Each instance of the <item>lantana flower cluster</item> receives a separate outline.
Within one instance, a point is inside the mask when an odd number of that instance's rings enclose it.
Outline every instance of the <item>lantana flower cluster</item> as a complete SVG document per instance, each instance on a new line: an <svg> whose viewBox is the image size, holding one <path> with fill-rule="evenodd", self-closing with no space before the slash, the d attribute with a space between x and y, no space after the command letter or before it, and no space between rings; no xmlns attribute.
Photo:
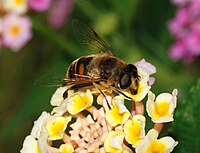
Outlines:
<svg viewBox="0 0 200 153"><path fill-rule="evenodd" d="M49 113L44 111L34 123L31 133L25 139L20 153L77 153L135 153L153 153L157 152L162 153L171 153L178 142L171 137L167 136L160 138L159 134L164 123L172 122L177 100L177 89L175 89L170 93L162 93L156 96L150 89L156 79L149 76L157 71L154 66L144 60L134 63L137 67L140 78L139 82L139 86L137 94L131 96L129 92L123 91L125 94L129 94L133 100L126 101L124 96L111 91L103 90L105 96L96 90L86 89L85 90L81 89L77 91L68 90L68 96L64 100L63 95L70 86L59 87L53 95L50 102L54 109ZM146 117L144 116L145 108L154 125L148 132L146 129ZM142 101L147 96L146 108ZM127 107L131 104L131 108Z"/></svg>
<svg viewBox="0 0 200 153"><path fill-rule="evenodd" d="M175 17L169 21L168 27L171 33L175 39L177 41L171 46L170 51L170 55L172 59L177 60L184 60L184 62L188 63L193 61L195 57L199 57L200 53L200 27L200 0L172 0L172 1L176 6L177 8Z"/></svg>
<svg viewBox="0 0 200 153"><path fill-rule="evenodd" d="M31 20L28 15L29 10L30 11L40 12L47 11L49 8L49 23L52 27L59 28L63 25L66 19L70 14L72 10L73 2L73 0L57 0L54 2L51 0L0 0L0 48L3 47L9 48L13 51L18 51L23 47L25 46L28 41L32 38L32 24Z"/></svg>

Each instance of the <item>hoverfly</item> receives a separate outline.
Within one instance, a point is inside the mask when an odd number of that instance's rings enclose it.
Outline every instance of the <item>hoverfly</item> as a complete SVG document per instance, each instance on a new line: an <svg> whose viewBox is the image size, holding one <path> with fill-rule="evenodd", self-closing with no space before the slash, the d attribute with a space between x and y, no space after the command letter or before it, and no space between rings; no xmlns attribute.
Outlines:
<svg viewBox="0 0 200 153"><path fill-rule="evenodd" d="M69 67L66 73L66 77L62 86L71 85L63 95L64 98L68 98L67 97L68 90L75 90L87 88L93 88L97 89L104 95L103 89L109 89L113 91L117 92L125 96L126 98L131 99L131 98L124 94L122 90L129 90L132 95L137 94L138 85L139 77L136 66L132 64L128 64L124 61L117 57L112 54L111 50L108 46L103 40L90 26L79 20L74 19L72 23L74 33L80 44L89 46L92 49L100 53L80 57L72 62Z"/></svg>
<svg viewBox="0 0 200 153"><path fill-rule="evenodd" d="M104 91L114 91L118 93L131 100L131 98L126 95L124 91L128 91L133 95L137 94L139 78L138 72L136 67L132 64L127 64L126 62L115 56L113 54L108 46L98 34L88 25L80 20L74 19L72 23L73 30L74 34L81 45L88 46L92 50L100 53L80 57L72 62L68 68L64 79L59 81L59 85L55 86L69 86L69 88L64 92L63 97L64 99L67 98L68 92L69 90L90 89L95 89L99 92L105 97Z"/></svg>

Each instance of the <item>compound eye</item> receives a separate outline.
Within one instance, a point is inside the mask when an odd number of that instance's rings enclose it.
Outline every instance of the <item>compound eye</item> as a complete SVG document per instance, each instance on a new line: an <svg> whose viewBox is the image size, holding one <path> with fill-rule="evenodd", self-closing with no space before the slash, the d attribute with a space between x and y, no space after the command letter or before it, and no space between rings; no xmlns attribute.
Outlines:
<svg viewBox="0 0 200 153"><path fill-rule="evenodd" d="M127 74L126 73L122 75L119 81L120 87L121 89L125 89L129 87L130 87L131 83L131 77Z"/></svg>
<svg viewBox="0 0 200 153"><path fill-rule="evenodd" d="M138 74L136 66L135 66L132 64L128 64L126 68L125 67L124 72L130 74L136 78L138 78Z"/></svg>

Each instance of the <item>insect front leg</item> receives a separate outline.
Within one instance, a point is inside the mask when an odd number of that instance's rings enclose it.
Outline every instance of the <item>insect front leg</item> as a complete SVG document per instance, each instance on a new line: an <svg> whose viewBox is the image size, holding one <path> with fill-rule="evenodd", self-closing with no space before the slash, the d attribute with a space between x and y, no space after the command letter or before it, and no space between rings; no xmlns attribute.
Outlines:
<svg viewBox="0 0 200 153"><path fill-rule="evenodd" d="M103 95L105 99L109 109L111 109L111 107L108 101L104 92L99 88L97 83L93 83L94 87Z"/></svg>

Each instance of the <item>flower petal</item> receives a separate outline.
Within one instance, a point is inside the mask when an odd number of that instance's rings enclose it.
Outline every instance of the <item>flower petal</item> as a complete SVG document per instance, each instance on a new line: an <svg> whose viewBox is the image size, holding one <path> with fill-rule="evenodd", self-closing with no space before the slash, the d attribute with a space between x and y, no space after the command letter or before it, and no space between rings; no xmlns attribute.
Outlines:
<svg viewBox="0 0 200 153"><path fill-rule="evenodd" d="M28 0L28 3L29 7L35 11L36 11L40 12L45 11L50 7L51 1L52 0Z"/></svg>
<svg viewBox="0 0 200 153"><path fill-rule="evenodd" d="M74 152L74 148L73 147L70 143L65 143L67 144L62 144L59 148L60 153L73 153Z"/></svg>
<svg viewBox="0 0 200 153"><path fill-rule="evenodd" d="M157 139L158 135L158 133L155 129L151 129L147 134L143 140L137 145L136 146L136 153L154 152L170 153L177 144L177 142L175 142L173 138L169 137L164 137L160 139Z"/></svg>
<svg viewBox="0 0 200 153"><path fill-rule="evenodd" d="M32 129L31 134L33 137L38 139L40 136L40 134L43 129L43 127L46 122L46 121L50 116L50 114L44 111L36 121L34 121L34 125Z"/></svg>
<svg viewBox="0 0 200 153"><path fill-rule="evenodd" d="M146 120L144 116L140 115L136 115L131 119L133 120L129 120L125 123L124 127L125 137L126 141L130 144L135 148L135 147L139 141L140 141L144 138L145 134L145 124Z"/></svg>
<svg viewBox="0 0 200 153"><path fill-rule="evenodd" d="M125 107L124 103L124 99L120 96L117 96L113 99L112 104L113 102L112 108L106 111L106 119L108 123L112 126L115 126L119 124L124 124L128 119L130 115L130 113L126 107Z"/></svg>
<svg viewBox="0 0 200 153"><path fill-rule="evenodd" d="M146 153L148 149L148 148L153 142L157 140L158 134L158 132L156 130L152 129L147 133L147 134L143 140L139 142L136 146L136 153Z"/></svg>
<svg viewBox="0 0 200 153"><path fill-rule="evenodd" d="M155 100L155 95L151 92L149 92L148 97L147 103L146 104L147 108L147 112L148 114L151 118L154 123L162 123L169 122L173 121L173 114L175 107L176 109L176 105L177 97L176 99L177 94L177 90L175 89L172 94L168 93L161 93L160 96L159 94Z"/></svg>
<svg viewBox="0 0 200 153"><path fill-rule="evenodd" d="M105 142L104 140L104 145L106 152L116 152L121 150L122 152L123 146L124 133L119 131L111 131L108 133L108 137L107 135Z"/></svg>
<svg viewBox="0 0 200 153"><path fill-rule="evenodd" d="M167 153L172 152L174 148L178 143L177 141L176 141L172 138L168 136L164 137L158 140L158 142L162 143L163 145L164 143L167 148L167 152L166 150Z"/></svg>
<svg viewBox="0 0 200 153"><path fill-rule="evenodd" d="M2 0L1 4L6 11L11 12L14 14L24 14L27 10L27 0Z"/></svg>
<svg viewBox="0 0 200 153"><path fill-rule="evenodd" d="M31 21L28 16L19 16L15 14L8 14L3 17L2 24L3 31L2 32L2 39L3 45L4 45L9 48L13 50L14 51L18 51L30 40L32 36L31 27Z"/></svg>
<svg viewBox="0 0 200 153"><path fill-rule="evenodd" d="M23 147L20 151L20 153L40 153L39 146L38 148L37 141L33 136L30 135L26 137L23 144Z"/></svg>
<svg viewBox="0 0 200 153"><path fill-rule="evenodd" d="M73 115L78 113L90 106L92 105L93 101L93 96L90 90L87 89L86 92L78 92L74 94L74 95L67 99L68 103L67 108L68 112Z"/></svg>
<svg viewBox="0 0 200 153"><path fill-rule="evenodd" d="M133 64L138 67L139 67L145 71L150 75L156 73L156 69L155 66L150 63L146 62L145 59L143 59Z"/></svg>
<svg viewBox="0 0 200 153"><path fill-rule="evenodd" d="M62 102L64 100L63 95L65 91L66 91L68 87L66 86L64 87L59 87L56 91L51 98L50 103L52 106L59 106Z"/></svg>
<svg viewBox="0 0 200 153"><path fill-rule="evenodd" d="M67 126L67 125L71 120L71 116L69 117L52 116L51 116L47 121L46 125L45 127L48 134L48 138L51 140L58 140L63 138L64 132Z"/></svg>

